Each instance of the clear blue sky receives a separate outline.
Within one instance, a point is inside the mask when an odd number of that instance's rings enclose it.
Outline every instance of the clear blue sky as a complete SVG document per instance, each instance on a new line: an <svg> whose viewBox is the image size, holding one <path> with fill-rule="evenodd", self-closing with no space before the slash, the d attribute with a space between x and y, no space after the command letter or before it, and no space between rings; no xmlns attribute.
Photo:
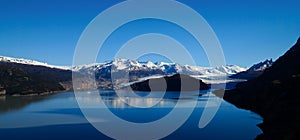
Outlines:
<svg viewBox="0 0 300 140"><path fill-rule="evenodd" d="M122 1L110 0L8 0L0 0L0 55L4 56L19 57L37 60L57 65L71 65L74 51L77 42L82 32L90 21L103 10ZM223 48L227 64L234 64L242 66L250 66L254 63L258 62L271 58L276 59L291 47L300 35L300 0L229 0L225 1L219 0L181 0L179 1L189 6L201 14L211 26L218 37ZM146 19L129 23L123 26L114 33L108 40L99 56L99 61L112 59L113 55L119 47L131 37L141 33L154 32L164 33L182 41L185 46L193 51L193 56L204 61L196 63L199 65L208 65L203 51L192 49L196 45L189 35L176 26L164 21ZM145 59L153 59L153 57L145 57Z"/></svg>

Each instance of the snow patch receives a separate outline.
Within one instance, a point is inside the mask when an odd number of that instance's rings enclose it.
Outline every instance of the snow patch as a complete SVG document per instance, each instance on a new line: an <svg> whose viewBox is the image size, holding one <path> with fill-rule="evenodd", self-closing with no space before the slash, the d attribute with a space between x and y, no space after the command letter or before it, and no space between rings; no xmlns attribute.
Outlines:
<svg viewBox="0 0 300 140"><path fill-rule="evenodd" d="M0 62L16 63L20 64L31 65L40 66L44 66L46 67L59 69L66 70L70 70L71 68L72 67L66 66L58 66L50 65L46 63L36 61L32 60L25 59L21 58L16 58L8 57L0 56Z"/></svg>

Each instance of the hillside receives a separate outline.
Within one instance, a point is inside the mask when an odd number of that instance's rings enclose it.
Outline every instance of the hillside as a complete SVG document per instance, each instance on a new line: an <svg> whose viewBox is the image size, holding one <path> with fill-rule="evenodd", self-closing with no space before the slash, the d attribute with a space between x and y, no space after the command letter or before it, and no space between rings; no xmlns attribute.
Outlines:
<svg viewBox="0 0 300 140"><path fill-rule="evenodd" d="M21 94L19 95L31 94L52 93L57 91L61 91L65 90L65 89L61 83L64 82L71 81L71 78L72 72L68 70L65 70L36 65L31 65L23 64L8 62L0 62L0 87L1 87L3 88L1 89L6 91L6 95Z"/></svg>
<svg viewBox="0 0 300 140"><path fill-rule="evenodd" d="M230 78L237 79L244 79L249 80L257 77L261 75L265 70L273 65L273 62L271 58L270 60L266 60L263 62L262 62L255 64L247 70L245 71L240 72L236 74L229 76Z"/></svg>
<svg viewBox="0 0 300 140"><path fill-rule="evenodd" d="M131 90L140 91L191 91L204 90L208 90L210 86L204 83L200 80L194 78L187 75L179 74L174 74L176 75L168 76L167 76L160 78L149 79L145 81L135 83L129 86L133 89Z"/></svg>
<svg viewBox="0 0 300 140"><path fill-rule="evenodd" d="M238 107L250 110L257 113L263 117L265 121L258 126L263 130L263 134L257 137L258 140L293 140L300 139L300 110L299 106L300 100L300 67L299 63L300 57L300 37L296 44L288 51L276 61L274 63L270 68L265 70L262 75L258 77L243 83L238 84L236 89L228 91L227 90L224 96L224 99L232 103Z"/></svg>

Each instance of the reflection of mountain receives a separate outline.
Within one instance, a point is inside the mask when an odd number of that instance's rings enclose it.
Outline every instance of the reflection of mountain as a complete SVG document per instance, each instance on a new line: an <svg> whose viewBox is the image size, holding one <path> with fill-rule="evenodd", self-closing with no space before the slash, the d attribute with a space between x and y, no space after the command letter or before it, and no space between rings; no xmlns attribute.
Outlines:
<svg viewBox="0 0 300 140"><path fill-rule="evenodd" d="M3 96L1 97L0 95L0 113L4 113L8 111L16 110L21 109L32 103L42 101L50 97L47 95L44 96L21 96L15 97L9 96L7 97Z"/></svg>
<svg viewBox="0 0 300 140"><path fill-rule="evenodd" d="M129 86L134 90L141 91L189 91L204 90L208 90L210 86L204 83L200 80L194 78L187 75L180 74L176 74L172 76L166 76L161 78L149 79L145 81L135 83Z"/></svg>
<svg viewBox="0 0 300 140"><path fill-rule="evenodd" d="M125 108L132 107L129 105L139 106L143 106L147 108L152 107L154 102L155 102L159 103L154 106L157 107L162 107L164 104L164 100L162 100L159 98L123 98L125 99L117 98L113 98L115 99L108 100L107 99L105 103L107 103L109 107L116 108Z"/></svg>
<svg viewBox="0 0 300 140"><path fill-rule="evenodd" d="M182 107L191 107L190 102L190 101L194 101L199 99L200 96L206 95L210 92L209 91L205 91L201 92L197 91L191 92L183 92L179 97L179 92L152 92L150 95L150 92L135 91L135 94L131 94L133 93L125 90L117 90L117 92L113 90L99 90L101 91L87 92L82 92L76 93L76 99L80 102L85 104L86 105L96 106L102 108L100 107L117 108L127 108L138 107L146 108L144 107L165 108L173 108L178 102L183 103L187 103L181 106ZM205 101L203 104L198 104L199 106L204 107L205 107L206 103L207 100L202 98L201 97L201 101ZM107 105L106 106L102 106L98 104L102 102L103 102ZM99 95L100 92L100 97Z"/></svg>
<svg viewBox="0 0 300 140"><path fill-rule="evenodd" d="M226 92L224 99L234 104L239 107L251 110L259 114L264 118L264 122L258 126L263 130L264 134L257 137L257 139L262 140L293 140L300 139L300 110L299 106L300 100L300 87L300 67L299 63L300 57L300 37L296 44L288 51L275 62L270 68L266 69L262 75L256 78L243 83L238 84L236 89Z"/></svg>
<svg viewBox="0 0 300 140"><path fill-rule="evenodd" d="M268 60L267 60L254 65L247 70L248 71L243 71L238 73L231 76L230 77L230 78L239 79L247 79L247 80L255 78L261 75L264 71L266 69L272 66L273 64L273 63L272 59Z"/></svg>

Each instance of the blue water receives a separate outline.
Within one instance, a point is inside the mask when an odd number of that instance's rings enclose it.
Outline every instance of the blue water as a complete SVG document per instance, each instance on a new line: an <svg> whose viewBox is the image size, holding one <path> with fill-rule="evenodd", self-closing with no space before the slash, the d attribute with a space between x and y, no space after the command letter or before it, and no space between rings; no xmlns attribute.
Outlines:
<svg viewBox="0 0 300 140"><path fill-rule="evenodd" d="M192 94L186 94L183 99L178 100L178 93L174 92L167 92L163 99L153 106L149 108L135 108L121 101L114 91L103 91L99 94L102 96L101 101L97 100L94 96L98 96L98 94L90 96L85 93L80 93L84 96L76 99L91 103L104 102L110 111L122 119L130 122L141 123L151 122L162 118L172 111L175 104L181 104L184 106L178 110L184 111L189 109L189 103L195 99L199 102L188 120L178 129L163 139L190 139L213 140L229 139L232 140L251 140L261 133L260 129L256 125L262 122L261 118L257 115L251 112L239 109L221 99L221 105L211 122L204 128L198 127L200 117L208 100L219 99L218 97L209 98L208 93L200 93L204 95L200 96ZM78 105L73 92L66 92L48 96L18 97L5 97L0 98L0 133L1 139L16 140L20 140L45 139L43 140L64 139L80 140L83 139L111 139L101 133L90 124L85 118ZM133 104L149 106L158 99L154 96L150 96L138 98L134 98L128 95L127 101ZM97 118L103 123L115 123L109 118ZM92 111L101 113L103 109L99 108L89 109ZM141 95L146 94L141 92ZM138 132L136 135L140 135Z"/></svg>

